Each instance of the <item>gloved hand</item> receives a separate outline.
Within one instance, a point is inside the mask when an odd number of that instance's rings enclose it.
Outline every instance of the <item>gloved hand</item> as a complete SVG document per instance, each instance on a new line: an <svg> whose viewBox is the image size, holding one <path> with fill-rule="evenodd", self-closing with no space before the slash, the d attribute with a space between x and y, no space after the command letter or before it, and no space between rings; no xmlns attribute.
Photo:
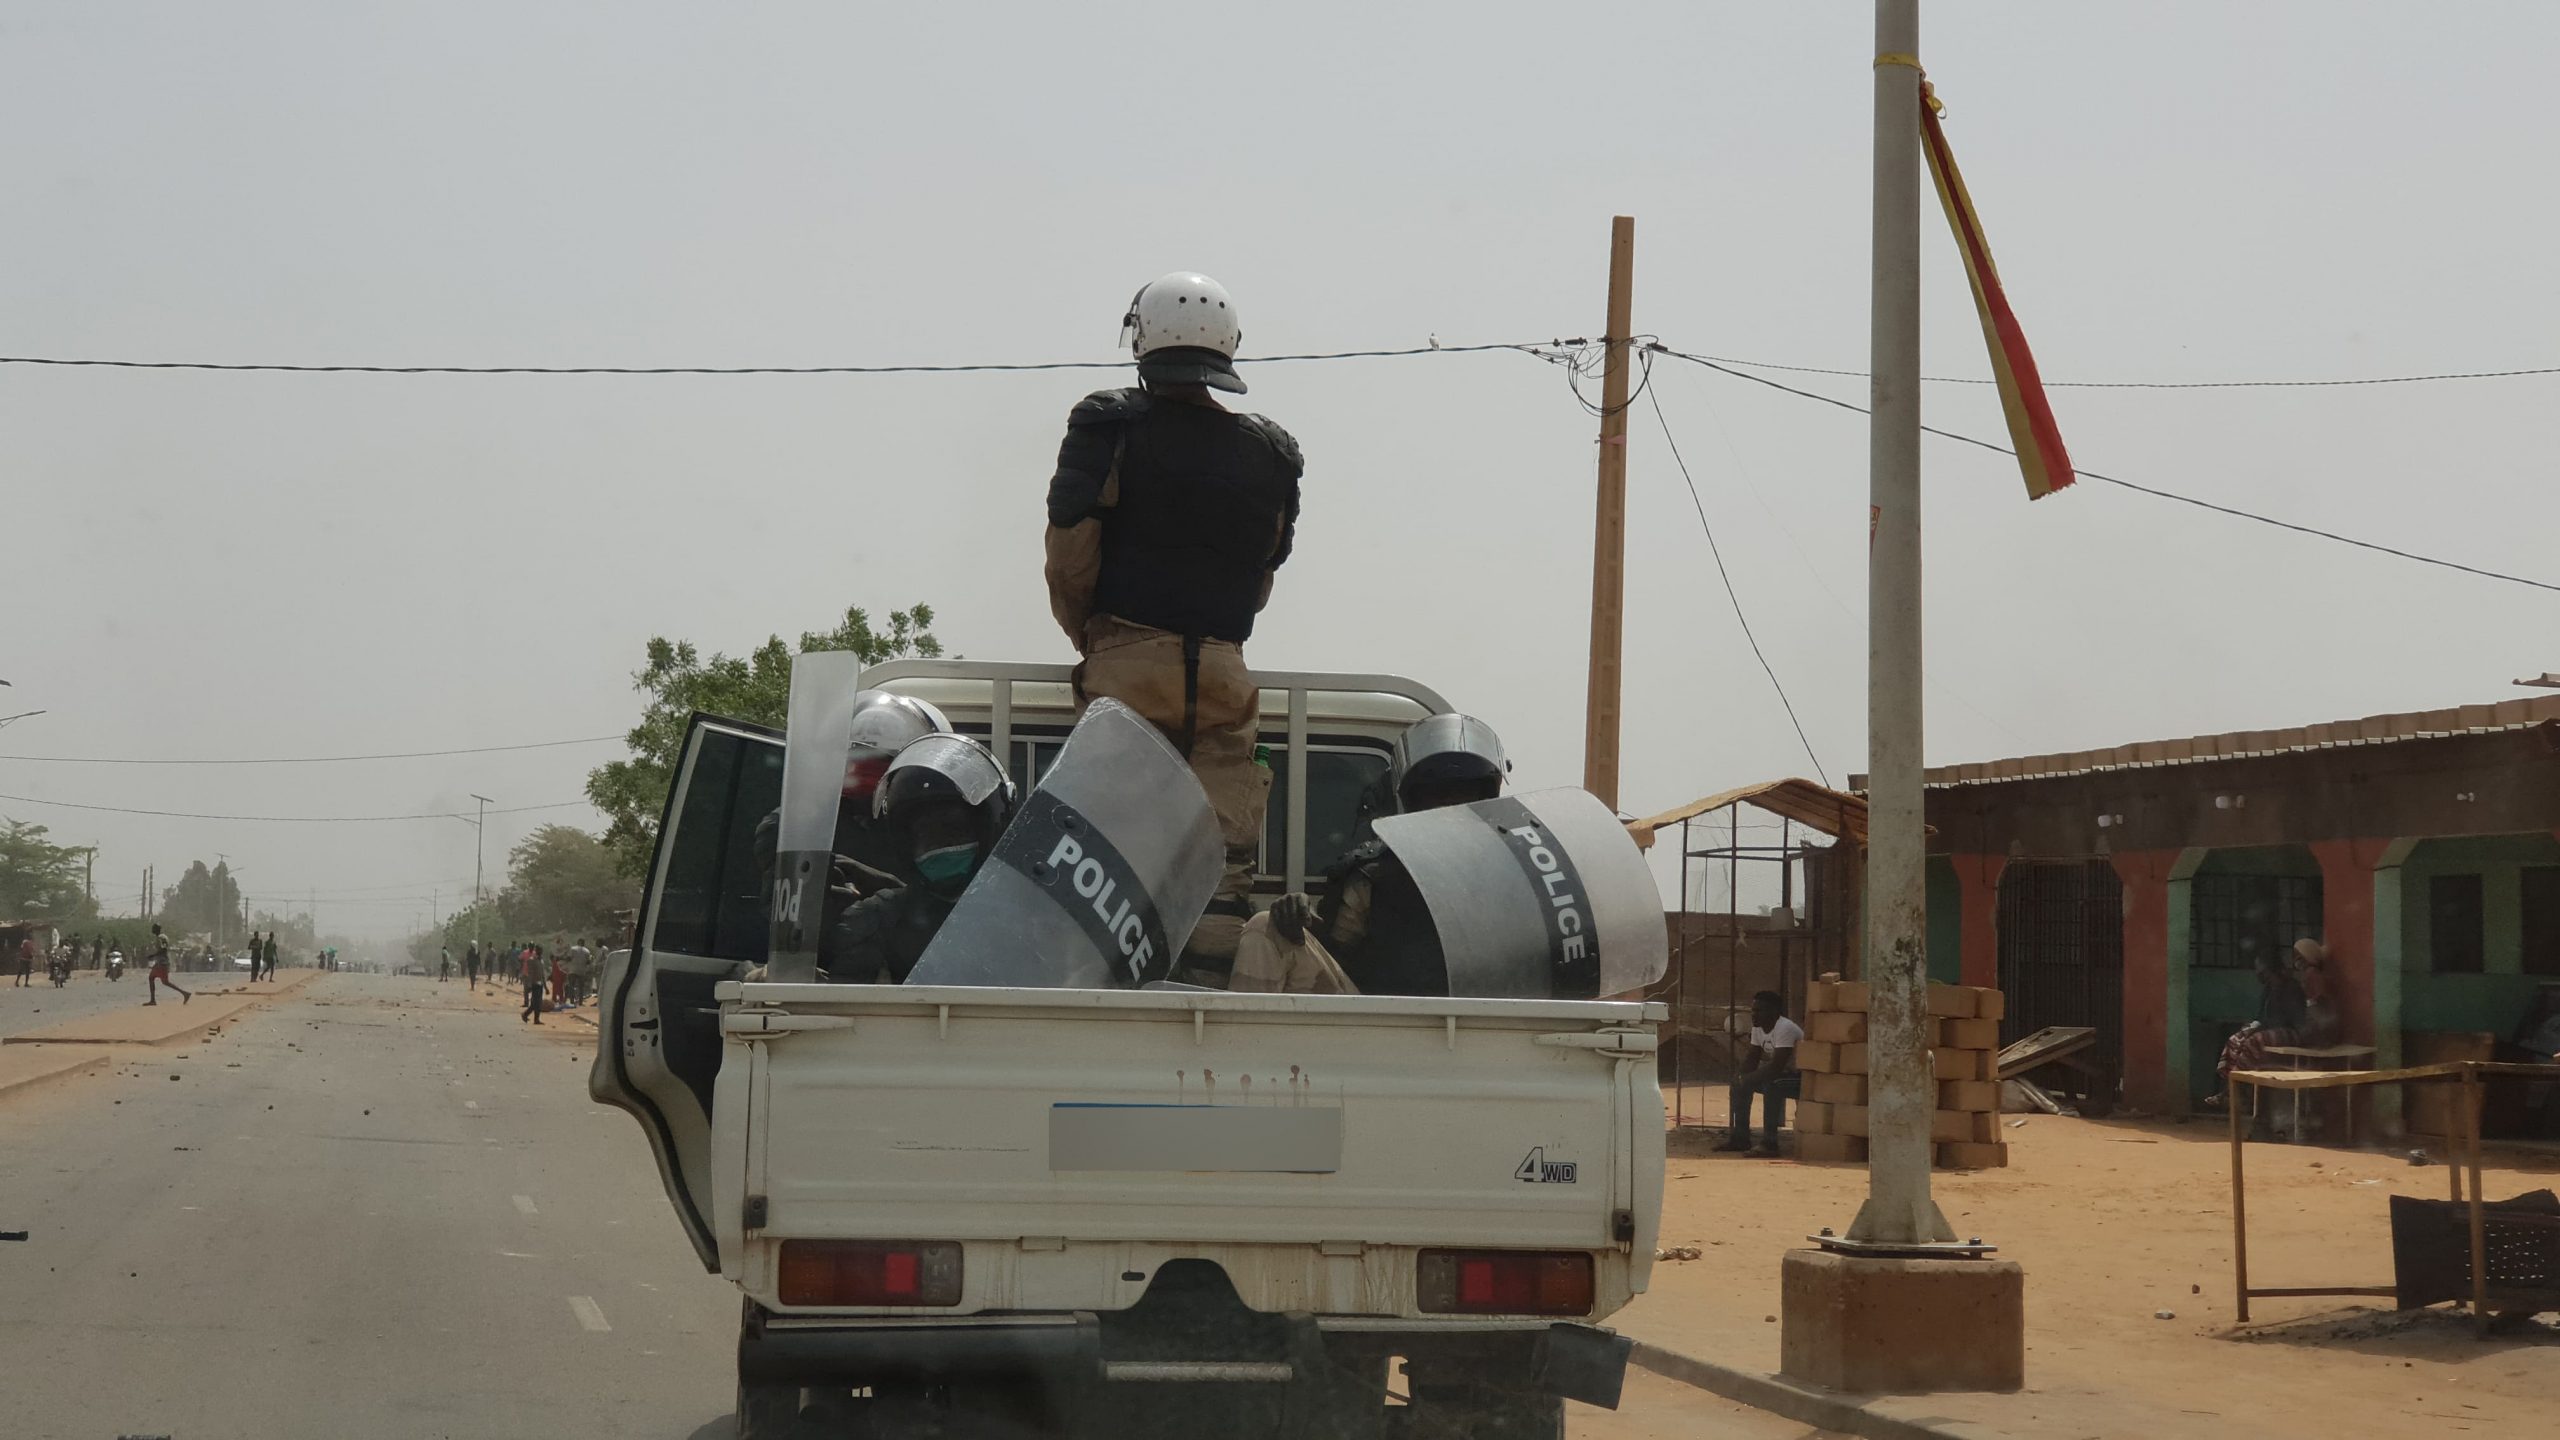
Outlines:
<svg viewBox="0 0 2560 1440"><path fill-rule="evenodd" d="M1305 893L1291 892L1280 897L1269 910L1272 925L1290 944L1304 944L1307 938L1307 926L1313 917L1313 903Z"/></svg>

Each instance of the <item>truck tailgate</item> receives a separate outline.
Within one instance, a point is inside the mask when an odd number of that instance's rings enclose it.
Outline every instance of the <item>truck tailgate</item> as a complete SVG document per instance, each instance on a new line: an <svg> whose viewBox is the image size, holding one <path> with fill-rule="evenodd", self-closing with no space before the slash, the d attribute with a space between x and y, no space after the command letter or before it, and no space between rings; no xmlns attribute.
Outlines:
<svg viewBox="0 0 2560 1440"><path fill-rule="evenodd" d="M933 1238L1037 1250L1110 1243L1151 1248L1285 1246L1328 1255L1430 1246L1573 1249L1624 1254L1627 1288L1640 1288L1651 1245L1662 1164L1661 1112L1652 1051L1655 1008L1631 1003L757 984L721 986L724 1058L715 1130L744 1144L719 1160L714 1203L725 1269L756 1289L769 1241L785 1238Z"/></svg>

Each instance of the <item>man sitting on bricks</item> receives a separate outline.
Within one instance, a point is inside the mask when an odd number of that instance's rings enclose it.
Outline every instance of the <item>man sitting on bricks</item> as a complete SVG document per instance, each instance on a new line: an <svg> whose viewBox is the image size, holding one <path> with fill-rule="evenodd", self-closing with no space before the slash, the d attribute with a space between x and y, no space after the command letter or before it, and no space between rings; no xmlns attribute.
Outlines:
<svg viewBox="0 0 2560 1440"><path fill-rule="evenodd" d="M1776 991L1762 990L1753 996L1747 1053L1737 1056L1738 1070L1730 1085L1730 1127L1726 1140L1715 1148L1722 1152L1745 1152L1758 1157L1776 1157L1785 1101L1798 1096L1802 1079L1795 1065L1796 1050L1805 1037L1801 1026L1783 1015L1783 998ZM1750 1137L1751 1103L1755 1094L1763 1100L1763 1127L1760 1142L1754 1147Z"/></svg>

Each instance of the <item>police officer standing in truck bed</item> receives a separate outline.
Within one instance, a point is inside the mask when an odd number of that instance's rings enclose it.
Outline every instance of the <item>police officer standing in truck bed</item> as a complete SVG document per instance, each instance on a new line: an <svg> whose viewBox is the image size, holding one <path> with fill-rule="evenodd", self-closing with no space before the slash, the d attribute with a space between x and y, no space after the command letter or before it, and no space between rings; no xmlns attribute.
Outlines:
<svg viewBox="0 0 2560 1440"><path fill-rule="evenodd" d="M1293 544L1303 460L1294 438L1270 419L1223 409L1213 392L1244 393L1232 363L1242 333L1228 292L1207 276L1181 271L1140 289L1123 320L1142 384L1090 395L1074 407L1048 494L1045 571L1054 615L1084 659L1075 674L1080 701L1106 695L1129 705L1163 732L1188 760L1218 818L1227 852L1225 875L1186 952L1187 978L1222 984L1249 908L1251 870L1264 820L1272 774L1254 761L1259 692L1240 651Z"/></svg>

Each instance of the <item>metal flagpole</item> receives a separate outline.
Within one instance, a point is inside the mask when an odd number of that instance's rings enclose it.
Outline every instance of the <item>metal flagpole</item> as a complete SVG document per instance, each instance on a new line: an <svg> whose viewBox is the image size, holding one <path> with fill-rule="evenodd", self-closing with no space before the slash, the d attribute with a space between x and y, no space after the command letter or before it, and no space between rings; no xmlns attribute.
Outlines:
<svg viewBox="0 0 2560 1440"><path fill-rule="evenodd" d="M1956 1239L1930 1195L1931 1119L1936 1094L1926 1038L1925 867L1922 781L1919 265L1922 152L1917 0L1877 0L1876 15L1871 297L1869 827L1864 978L1869 984L1869 1196L1847 1235L1868 1244L1916 1244Z"/></svg>

